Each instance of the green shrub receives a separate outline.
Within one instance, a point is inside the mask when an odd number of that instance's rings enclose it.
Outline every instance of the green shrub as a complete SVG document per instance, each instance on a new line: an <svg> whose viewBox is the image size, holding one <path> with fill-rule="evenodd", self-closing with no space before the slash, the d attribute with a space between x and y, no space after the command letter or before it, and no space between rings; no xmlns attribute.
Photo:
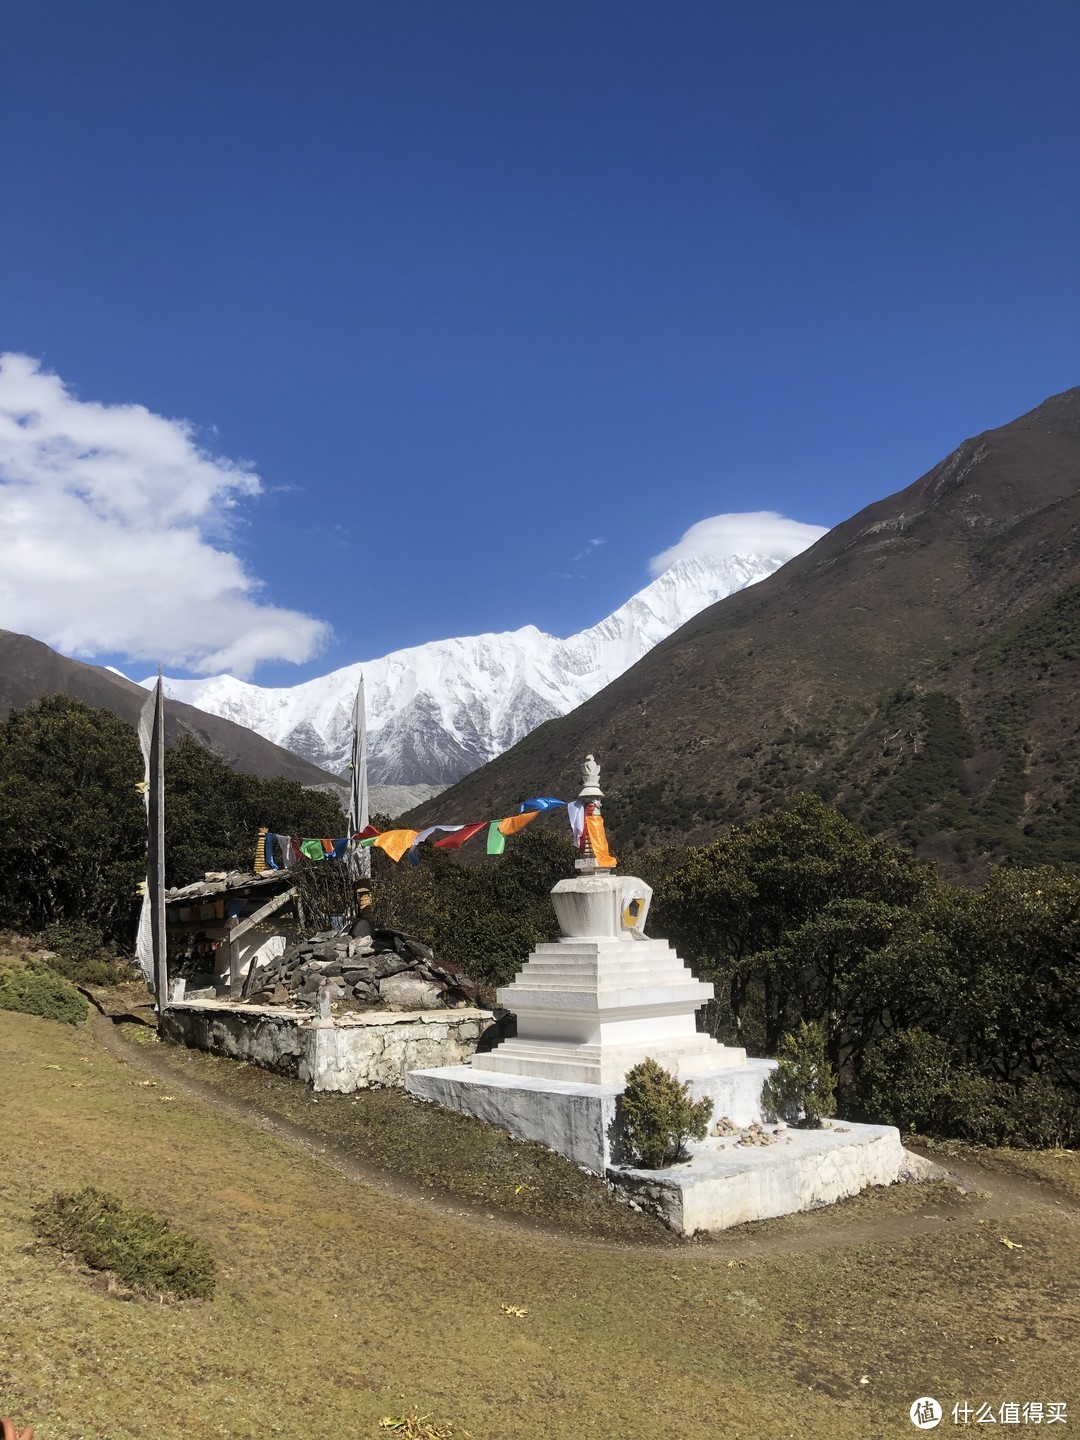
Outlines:
<svg viewBox="0 0 1080 1440"><path fill-rule="evenodd" d="M623 1137L628 1148L644 1168L655 1169L672 1164L681 1157L687 1140L705 1138L713 1102L707 1098L694 1102L690 1097L688 1083L682 1083L650 1057L628 1071L621 1103L621 1120Z"/></svg>
<svg viewBox="0 0 1080 1440"><path fill-rule="evenodd" d="M934 1133L962 1138L977 1144L1018 1146L1024 1148L1042 1148L1072 1143L1080 1133L1080 1114L1074 1101L1042 1075L1030 1075L1014 1084L993 1080L966 1067L955 1071L942 1095Z"/></svg>
<svg viewBox="0 0 1080 1440"><path fill-rule="evenodd" d="M53 952L47 962L52 969L65 978L77 984L100 986L112 986L134 977L131 964L116 959L108 953L100 930L83 920L66 920L52 923L46 927L43 938L48 949Z"/></svg>
<svg viewBox="0 0 1080 1440"><path fill-rule="evenodd" d="M1011 1106L1012 1133L1010 1143L1033 1148L1049 1148L1061 1146L1074 1146L1080 1139L1080 1105L1043 1075L1032 1075L1023 1080L1015 1090Z"/></svg>
<svg viewBox="0 0 1080 1440"><path fill-rule="evenodd" d="M820 1128L823 1117L829 1115L834 1107L836 1078L827 1057L824 1031L819 1023L802 1021L797 1032L782 1036L777 1055L778 1066L766 1086L766 1103L782 1118L806 1128Z"/></svg>
<svg viewBox="0 0 1080 1440"><path fill-rule="evenodd" d="M943 1092L947 1090L952 1072L949 1046L946 1041L919 1029L908 1029L883 1037L867 1049L852 1097L854 1108L874 1123L893 1124L904 1130L932 1131L937 1127Z"/></svg>
<svg viewBox="0 0 1080 1440"><path fill-rule="evenodd" d="M960 1067L952 1073L940 1096L938 1111L933 1128L936 1133L968 1140L977 1144L991 1145L1004 1143L1012 1129L1008 1114L1008 1103L1012 1096L1012 1089L967 1067Z"/></svg>
<svg viewBox="0 0 1080 1440"><path fill-rule="evenodd" d="M10 965L0 970L0 1009L29 1014L73 1024L82 1023L86 1017L87 1005L78 991L46 966L38 963Z"/></svg>
<svg viewBox="0 0 1080 1440"><path fill-rule="evenodd" d="M947 1042L920 1030L908 1030L883 1038L868 1049L852 1098L855 1111L871 1120L947 1138L960 1138L979 1144L1043 1148L1070 1144L1080 1132L1080 1112L1068 1095L1043 1075L1029 1075L1011 1084L988 1077L968 1065L953 1064Z"/></svg>
<svg viewBox="0 0 1080 1440"><path fill-rule="evenodd" d="M203 1242L171 1227L170 1223L148 1210L128 1205L114 1195L88 1186L77 1192L57 1194L33 1210L33 1224L39 1236L62 1251L77 1257L93 1269L112 1272L124 1283L149 1295L169 1294L178 1298L212 1298L215 1285L215 1258Z"/></svg>

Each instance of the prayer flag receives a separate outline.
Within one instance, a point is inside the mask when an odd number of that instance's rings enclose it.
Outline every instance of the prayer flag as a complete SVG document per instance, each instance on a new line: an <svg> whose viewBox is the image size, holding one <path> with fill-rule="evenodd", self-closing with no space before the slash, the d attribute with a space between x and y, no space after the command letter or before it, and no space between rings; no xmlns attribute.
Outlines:
<svg viewBox="0 0 1080 1440"><path fill-rule="evenodd" d="M599 865L603 868L614 867L617 863L616 857L612 856L608 848L602 815L593 814L585 817L585 829L593 855Z"/></svg>
<svg viewBox="0 0 1080 1440"><path fill-rule="evenodd" d="M381 849L397 863L410 847L418 832L410 829L397 829L382 833L374 838L373 843L376 847Z"/></svg>
<svg viewBox="0 0 1080 1440"><path fill-rule="evenodd" d="M435 842L435 848L446 849L457 849L480 830L485 828L486 822L479 823L456 827L455 832L446 836L442 839Z"/></svg>
<svg viewBox="0 0 1080 1440"><path fill-rule="evenodd" d="M464 827L460 825L446 825L436 824L428 827L417 833L413 843L414 849L436 832L452 832L460 830Z"/></svg>
<svg viewBox="0 0 1080 1440"><path fill-rule="evenodd" d="M505 837L501 830L501 822L490 822L488 829L486 849L487 854L497 856L504 853L506 844Z"/></svg>
<svg viewBox="0 0 1080 1440"><path fill-rule="evenodd" d="M567 803L554 797L535 797L521 803L519 808L522 813L528 811L543 811L559 807Z"/></svg>
<svg viewBox="0 0 1080 1440"><path fill-rule="evenodd" d="M506 836L517 833L538 817L539 811L522 812L515 816L508 817L498 822L498 829L502 835Z"/></svg>

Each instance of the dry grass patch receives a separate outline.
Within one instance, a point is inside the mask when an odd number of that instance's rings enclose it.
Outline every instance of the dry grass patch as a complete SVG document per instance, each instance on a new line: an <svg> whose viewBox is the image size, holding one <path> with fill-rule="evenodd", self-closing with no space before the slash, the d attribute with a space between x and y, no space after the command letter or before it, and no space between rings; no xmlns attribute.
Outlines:
<svg viewBox="0 0 1080 1440"><path fill-rule="evenodd" d="M342 1154L466 1203L558 1225L569 1231L640 1243L675 1244L674 1238L658 1219L633 1209L613 1194L602 1180L536 1143L519 1141L481 1120L415 1099L399 1089L374 1089L351 1094L315 1093L304 1083L245 1063L164 1044L155 1053L155 1059L177 1073L211 1085L227 1096L298 1125L313 1136L331 1142Z"/></svg>
<svg viewBox="0 0 1080 1440"><path fill-rule="evenodd" d="M950 1158L969 1161L987 1168L1038 1180L1074 1200L1080 1200L1080 1151L1065 1149L1032 1150L1007 1147L975 1147L958 1141L924 1142L940 1163L947 1166Z"/></svg>
<svg viewBox="0 0 1080 1440"><path fill-rule="evenodd" d="M912 1433L906 1410L914 1396L1066 1399L1080 1362L1075 1314L1080 1285L1075 1211L1049 1206L1011 1213L1004 1233L1022 1248L1008 1249L977 1207L959 1206L927 1235L829 1247L835 1214L807 1216L819 1248L748 1256L737 1237L699 1246L621 1244L526 1231L475 1215L461 1216L357 1183L308 1154L164 1085L144 1086L144 1072L114 1059L84 1033L25 1016L0 1014L0 1154L0 1407L47 1440L185 1440L194 1433L250 1440L303 1435L306 1440L381 1440L380 1419L419 1419L483 1440L536 1435L548 1440L673 1440L723 1434L727 1440L887 1440ZM57 1189L104 1187L208 1241L218 1262L218 1286L212 1305L119 1305L33 1248L32 1207Z"/></svg>

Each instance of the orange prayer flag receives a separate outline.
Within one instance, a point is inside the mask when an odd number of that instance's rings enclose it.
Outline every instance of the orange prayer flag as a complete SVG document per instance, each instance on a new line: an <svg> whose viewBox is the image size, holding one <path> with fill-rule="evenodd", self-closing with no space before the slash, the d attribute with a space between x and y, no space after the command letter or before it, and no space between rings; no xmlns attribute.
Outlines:
<svg viewBox="0 0 1080 1440"><path fill-rule="evenodd" d="M602 816L593 814L585 816L585 825L587 837L594 857L599 865L604 868L614 867L617 863L616 857L612 856L609 850Z"/></svg>
<svg viewBox="0 0 1080 1440"><path fill-rule="evenodd" d="M538 817L540 812L535 810L514 815L499 821L497 827L500 833L505 836L517 833Z"/></svg>
<svg viewBox="0 0 1080 1440"><path fill-rule="evenodd" d="M419 832L411 829L398 829L384 832L375 837L373 842L374 846L381 849L396 862L400 861L402 857L410 848L413 841Z"/></svg>

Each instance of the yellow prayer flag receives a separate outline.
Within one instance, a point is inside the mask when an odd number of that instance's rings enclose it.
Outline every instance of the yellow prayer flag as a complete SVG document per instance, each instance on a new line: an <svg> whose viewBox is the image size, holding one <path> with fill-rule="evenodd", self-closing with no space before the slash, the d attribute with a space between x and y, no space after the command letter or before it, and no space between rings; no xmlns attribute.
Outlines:
<svg viewBox="0 0 1080 1440"><path fill-rule="evenodd" d="M374 838L373 845L387 853L394 862L400 861L402 857L410 848L419 831L411 829L399 829L386 831Z"/></svg>

